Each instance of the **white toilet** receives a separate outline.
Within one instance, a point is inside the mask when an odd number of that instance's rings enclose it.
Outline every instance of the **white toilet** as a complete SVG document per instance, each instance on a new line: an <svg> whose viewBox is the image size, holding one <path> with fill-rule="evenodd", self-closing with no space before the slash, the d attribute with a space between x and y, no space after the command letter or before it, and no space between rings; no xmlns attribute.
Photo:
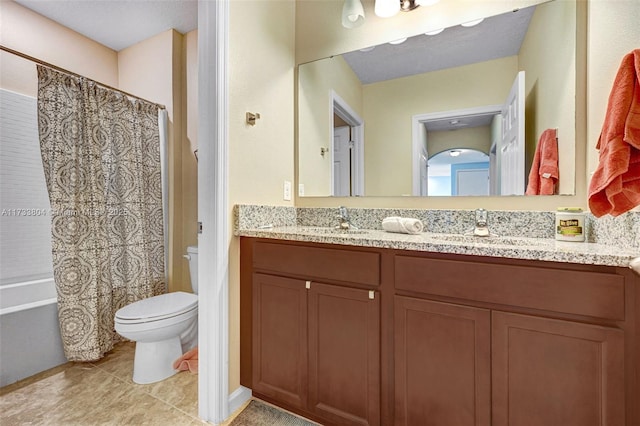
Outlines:
<svg viewBox="0 0 640 426"><path fill-rule="evenodd" d="M125 338L136 342L133 376L133 382L140 384L146 384L161 381L178 372L172 368L172 363L184 353L197 345L198 292L197 270L198 262L197 247L189 246L185 256L189 261L191 284L194 294L183 292L172 292L137 301L118 310L115 315L115 331Z"/></svg>

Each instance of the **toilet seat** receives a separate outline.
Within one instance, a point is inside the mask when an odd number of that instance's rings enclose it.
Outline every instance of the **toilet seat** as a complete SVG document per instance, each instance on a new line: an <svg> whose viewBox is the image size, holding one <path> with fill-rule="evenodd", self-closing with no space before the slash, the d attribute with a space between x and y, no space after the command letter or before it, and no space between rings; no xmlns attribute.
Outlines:
<svg viewBox="0 0 640 426"><path fill-rule="evenodd" d="M118 310L115 315L115 322L123 324L135 324L158 321L182 315L191 311L197 310L198 304L198 296L194 294L183 292L172 292L144 299L126 306Z"/></svg>

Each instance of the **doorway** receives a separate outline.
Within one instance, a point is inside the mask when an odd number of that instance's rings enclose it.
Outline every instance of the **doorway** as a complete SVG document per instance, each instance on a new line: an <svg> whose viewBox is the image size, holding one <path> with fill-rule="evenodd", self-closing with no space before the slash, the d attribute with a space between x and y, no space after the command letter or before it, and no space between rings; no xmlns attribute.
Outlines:
<svg viewBox="0 0 640 426"><path fill-rule="evenodd" d="M336 196L364 196L364 121L335 91L331 91L331 107L333 112L330 122L332 139L331 144L332 161L331 186L331 195Z"/></svg>
<svg viewBox="0 0 640 426"><path fill-rule="evenodd" d="M415 115L412 118L412 158L413 176L412 195L431 195L427 189L425 194L423 179L425 166L423 159L426 152L428 159L429 145L429 132L446 131L483 126L491 126L490 159L490 185L489 194L494 195L523 195L525 188L525 176L524 93L525 71L520 71L513 82L509 95L503 104Z"/></svg>

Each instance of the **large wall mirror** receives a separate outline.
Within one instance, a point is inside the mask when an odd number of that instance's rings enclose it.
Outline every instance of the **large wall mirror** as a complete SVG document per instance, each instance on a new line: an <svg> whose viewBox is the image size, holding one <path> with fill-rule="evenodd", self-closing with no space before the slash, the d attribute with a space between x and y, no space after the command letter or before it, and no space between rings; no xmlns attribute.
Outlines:
<svg viewBox="0 0 640 426"><path fill-rule="evenodd" d="M551 129L557 142L557 162L559 173L555 194L573 195L575 191L576 69L576 1L554 0L486 18L475 26L457 26L412 37L300 65L298 69L298 179L300 196L444 196L467 195L524 195L538 142L546 129Z"/></svg>

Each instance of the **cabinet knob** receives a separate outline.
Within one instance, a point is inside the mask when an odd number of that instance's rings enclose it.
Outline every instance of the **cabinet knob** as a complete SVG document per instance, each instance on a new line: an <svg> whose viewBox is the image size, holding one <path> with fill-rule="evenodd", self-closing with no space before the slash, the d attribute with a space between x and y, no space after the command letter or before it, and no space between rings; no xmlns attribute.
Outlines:
<svg viewBox="0 0 640 426"><path fill-rule="evenodd" d="M629 266L636 274L640 275L640 257L636 257L630 261Z"/></svg>

